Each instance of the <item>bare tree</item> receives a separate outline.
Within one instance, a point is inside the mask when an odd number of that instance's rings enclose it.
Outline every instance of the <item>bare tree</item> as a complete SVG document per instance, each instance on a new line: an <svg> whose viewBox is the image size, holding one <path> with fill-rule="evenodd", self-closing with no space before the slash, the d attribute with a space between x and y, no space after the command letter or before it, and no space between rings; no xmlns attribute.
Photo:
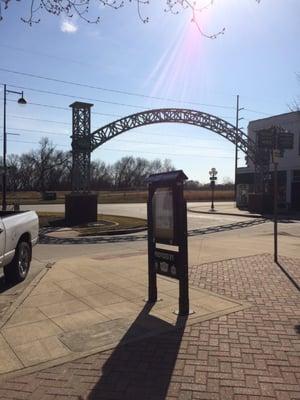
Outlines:
<svg viewBox="0 0 300 400"><path fill-rule="evenodd" d="M113 179L115 188L120 189L129 188L133 189L143 187L145 186L145 179L151 174L155 173L171 171L175 169L170 160L166 159L163 163L159 160L149 161L145 159L141 158L135 158L131 156L124 157L115 163L113 167Z"/></svg>
<svg viewBox="0 0 300 400"><path fill-rule="evenodd" d="M199 181L195 180L188 180L186 181L184 186L186 190L195 190L200 188L201 187L201 183Z"/></svg>
<svg viewBox="0 0 300 400"><path fill-rule="evenodd" d="M12 191L17 191L21 189L20 174L20 157L17 155L13 154L9 154L7 157L7 187Z"/></svg>
<svg viewBox="0 0 300 400"><path fill-rule="evenodd" d="M149 22L149 17L144 14L146 7L156 0L28 0L28 7L29 15L25 18L21 18L22 21L31 25L40 22L40 13L44 11L54 16L58 16L63 14L70 18L76 16L89 23L100 23L100 15L92 20L90 10L91 6L97 7L97 12L99 12L99 5L117 10L128 5L133 2L136 6L138 16L143 23ZM199 21L199 14L206 10L214 4L215 0L203 0L200 5L193 0L161 0L163 11L176 15L184 11L190 12L191 16L191 20L197 27L202 36L210 39L214 39L226 32L224 27L217 32L210 34L204 32ZM0 0L0 20L3 19L3 15L2 8L7 9L13 0ZM254 0L258 3L262 0Z"/></svg>
<svg viewBox="0 0 300 400"><path fill-rule="evenodd" d="M97 160L91 162L91 174L90 172L91 187L93 190L104 189L108 189L112 188L113 184L113 169L110 165L106 165L103 161Z"/></svg>
<svg viewBox="0 0 300 400"><path fill-rule="evenodd" d="M34 182L33 181L33 186L37 188L39 191L44 192L48 189L52 189L58 185L61 174L61 169L66 166L70 161L70 157L67 156L67 153L60 151L56 150L52 142L46 137L40 140L40 147L36 150L32 151L27 155L27 159L29 163L32 167L34 171L31 178Z"/></svg>
<svg viewBox="0 0 300 400"><path fill-rule="evenodd" d="M288 106L290 110L291 111L295 111L299 112L300 110L300 96L297 96L297 98L294 98L291 104L288 105ZM299 83L300 85L300 73L297 73L296 76Z"/></svg>

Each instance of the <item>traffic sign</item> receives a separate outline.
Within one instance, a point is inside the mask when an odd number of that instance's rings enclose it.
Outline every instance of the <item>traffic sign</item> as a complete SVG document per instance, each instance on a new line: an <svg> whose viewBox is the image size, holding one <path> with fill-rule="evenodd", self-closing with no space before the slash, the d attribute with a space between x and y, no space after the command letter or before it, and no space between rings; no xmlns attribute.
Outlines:
<svg viewBox="0 0 300 400"><path fill-rule="evenodd" d="M280 132L278 136L278 148L281 149L292 149L293 147L293 140L294 136L293 133L287 132Z"/></svg>
<svg viewBox="0 0 300 400"><path fill-rule="evenodd" d="M286 131L281 127L276 127L274 126L267 129L262 129L257 132L257 142L259 148L270 149L270 150L275 149L279 149L283 150L288 149L293 149L293 137L294 137L293 133Z"/></svg>
<svg viewBox="0 0 300 400"><path fill-rule="evenodd" d="M281 151L277 149L274 149L272 152L272 160L274 164L277 163L279 163L279 159L281 158Z"/></svg>
<svg viewBox="0 0 300 400"><path fill-rule="evenodd" d="M260 148L264 148L273 149L275 146L275 138L274 131L272 130L268 130L264 129L257 132L258 146Z"/></svg>

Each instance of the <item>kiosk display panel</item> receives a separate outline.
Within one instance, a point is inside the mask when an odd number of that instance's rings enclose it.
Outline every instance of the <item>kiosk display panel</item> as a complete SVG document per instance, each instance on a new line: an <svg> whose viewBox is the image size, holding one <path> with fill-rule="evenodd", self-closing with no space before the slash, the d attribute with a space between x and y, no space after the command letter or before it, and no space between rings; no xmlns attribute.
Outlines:
<svg viewBox="0 0 300 400"><path fill-rule="evenodd" d="M172 244L174 241L174 216L173 195L173 191L171 187L162 187L155 190L152 202L153 212L153 228L154 237L157 242Z"/></svg>

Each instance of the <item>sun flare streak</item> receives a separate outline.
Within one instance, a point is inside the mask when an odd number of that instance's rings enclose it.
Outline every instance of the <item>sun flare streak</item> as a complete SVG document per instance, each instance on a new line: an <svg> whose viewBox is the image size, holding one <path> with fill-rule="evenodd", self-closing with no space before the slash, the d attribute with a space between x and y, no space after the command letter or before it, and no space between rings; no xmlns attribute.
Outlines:
<svg viewBox="0 0 300 400"><path fill-rule="evenodd" d="M147 82L152 83L152 95L159 95L163 97L166 97L174 95L181 97L182 101L185 98L191 82L190 77L195 74L195 65L201 54L201 42L199 39L199 34L194 25L188 21L175 36L173 41L163 54L161 56L149 77Z"/></svg>

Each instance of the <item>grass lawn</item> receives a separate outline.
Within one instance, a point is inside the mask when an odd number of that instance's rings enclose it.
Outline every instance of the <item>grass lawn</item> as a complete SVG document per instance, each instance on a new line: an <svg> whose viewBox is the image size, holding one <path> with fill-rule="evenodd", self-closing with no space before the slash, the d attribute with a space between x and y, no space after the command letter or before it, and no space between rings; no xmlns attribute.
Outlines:
<svg viewBox="0 0 300 400"><path fill-rule="evenodd" d="M147 202L148 193L145 191L99 191L94 193L98 193L98 203L101 204L126 203L143 203ZM65 200L65 195L71 192L61 191L56 191L57 200L43 200L40 192L9 192L7 195L8 204L18 203L19 204L63 204ZM200 201L210 201L211 197L211 190L185 190L184 195L187 202ZM234 201L234 192L231 190L221 190L215 189L215 201ZM0 195L0 202L1 200L1 193Z"/></svg>
<svg viewBox="0 0 300 400"><path fill-rule="evenodd" d="M98 224L94 225L93 223L88 225L82 226L73 226L71 229L79 233L79 236L93 236L100 235L106 233L112 233L118 231L134 229L145 228L146 230L147 221L143 219L123 216L119 216L102 214L98 214L97 220ZM46 212L38 212L40 227L65 227L64 218L64 213Z"/></svg>

